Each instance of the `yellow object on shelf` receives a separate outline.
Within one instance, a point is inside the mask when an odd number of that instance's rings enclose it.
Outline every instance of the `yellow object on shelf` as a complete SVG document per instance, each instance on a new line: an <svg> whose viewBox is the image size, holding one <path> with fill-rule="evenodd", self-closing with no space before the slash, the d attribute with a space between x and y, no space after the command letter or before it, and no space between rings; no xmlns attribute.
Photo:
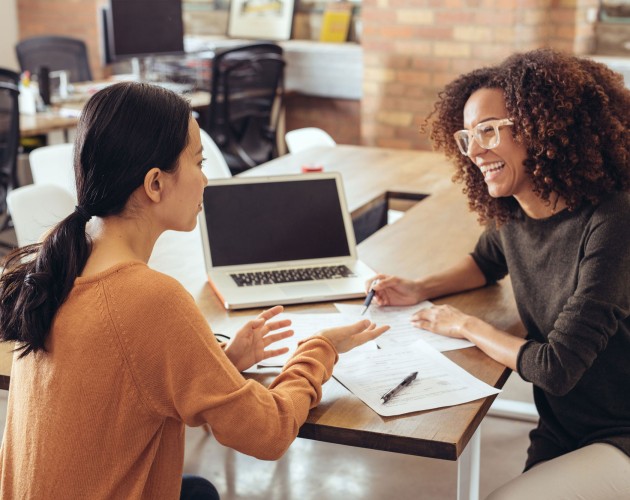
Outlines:
<svg viewBox="0 0 630 500"><path fill-rule="evenodd" d="M342 2L328 5L323 15L320 37L320 42L344 42L347 40L352 14L352 7L350 3Z"/></svg>

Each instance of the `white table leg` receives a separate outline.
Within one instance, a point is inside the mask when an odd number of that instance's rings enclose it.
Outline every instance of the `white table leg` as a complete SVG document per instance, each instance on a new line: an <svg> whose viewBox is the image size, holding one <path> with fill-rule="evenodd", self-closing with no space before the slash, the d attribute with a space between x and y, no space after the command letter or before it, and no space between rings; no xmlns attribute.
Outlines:
<svg viewBox="0 0 630 500"><path fill-rule="evenodd" d="M480 460L480 428L477 429L468 444L461 454L457 462L458 466L457 475L457 500L479 500Z"/></svg>

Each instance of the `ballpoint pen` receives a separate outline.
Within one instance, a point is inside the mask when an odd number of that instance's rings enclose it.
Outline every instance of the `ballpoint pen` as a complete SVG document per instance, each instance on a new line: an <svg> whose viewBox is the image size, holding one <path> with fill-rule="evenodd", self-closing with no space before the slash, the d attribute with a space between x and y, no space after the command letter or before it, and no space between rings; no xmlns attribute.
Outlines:
<svg viewBox="0 0 630 500"><path fill-rule="evenodd" d="M364 302L364 306L365 306L361 314L362 315L364 315L366 311L367 311L375 293L374 286L380 281L377 279L372 282L369 291Z"/></svg>
<svg viewBox="0 0 630 500"><path fill-rule="evenodd" d="M381 399L383 400L382 403L383 404L387 403L391 398L397 394L403 389L408 386L417 378L418 372L413 372L405 378L402 382L382 396Z"/></svg>

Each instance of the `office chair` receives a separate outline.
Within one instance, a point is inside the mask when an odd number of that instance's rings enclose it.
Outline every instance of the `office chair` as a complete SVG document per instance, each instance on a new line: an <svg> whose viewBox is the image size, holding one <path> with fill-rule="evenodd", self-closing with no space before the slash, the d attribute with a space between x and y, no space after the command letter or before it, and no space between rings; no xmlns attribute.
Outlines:
<svg viewBox="0 0 630 500"><path fill-rule="evenodd" d="M72 196L75 200L77 199L73 162L73 144L65 143L36 148L29 153L29 163L34 184L51 184L62 188Z"/></svg>
<svg viewBox="0 0 630 500"><path fill-rule="evenodd" d="M228 49L216 53L212 63L211 101L206 129L223 154L231 171L235 174L265 162L277 156L277 126L282 102L284 67L283 50L280 46L270 43L256 43Z"/></svg>
<svg viewBox="0 0 630 500"><path fill-rule="evenodd" d="M336 143L332 137L322 129L311 127L307 127L290 131L285 134L285 140L289 153L296 153L310 148L322 146L336 146Z"/></svg>
<svg viewBox="0 0 630 500"><path fill-rule="evenodd" d="M68 37L56 36L40 36L26 39L16 44L16 54L22 71L29 71L34 74L42 67L46 67L51 71L64 70L68 72L68 78L70 82L92 81L92 74L90 68L86 44L81 40Z"/></svg>
<svg viewBox="0 0 630 500"><path fill-rule="evenodd" d="M39 242L47 231L73 212L76 203L71 194L59 186L47 184L37 185L33 184L17 188L10 192L7 201L9 209L14 226L18 244L20 247Z"/></svg>
<svg viewBox="0 0 630 500"><path fill-rule="evenodd" d="M7 209L7 197L11 190L17 186L17 160L19 144L19 124L18 89L19 75L12 71L0 67L0 213L4 217L0 225L0 233L11 227L11 219ZM0 246L11 249L12 245L0 241Z"/></svg>

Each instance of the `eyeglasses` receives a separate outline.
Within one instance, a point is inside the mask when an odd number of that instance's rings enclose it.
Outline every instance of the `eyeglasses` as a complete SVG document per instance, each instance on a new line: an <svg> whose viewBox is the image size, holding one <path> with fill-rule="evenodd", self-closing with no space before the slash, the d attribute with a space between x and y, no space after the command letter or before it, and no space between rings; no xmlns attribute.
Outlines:
<svg viewBox="0 0 630 500"><path fill-rule="evenodd" d="M482 149L492 149L497 147L500 143L500 135L499 131L500 127L514 125L512 121L506 118L506 119L491 120L480 123L471 130L461 130L454 133L454 139L458 146L460 151L463 155L468 156L469 149L473 138Z"/></svg>

